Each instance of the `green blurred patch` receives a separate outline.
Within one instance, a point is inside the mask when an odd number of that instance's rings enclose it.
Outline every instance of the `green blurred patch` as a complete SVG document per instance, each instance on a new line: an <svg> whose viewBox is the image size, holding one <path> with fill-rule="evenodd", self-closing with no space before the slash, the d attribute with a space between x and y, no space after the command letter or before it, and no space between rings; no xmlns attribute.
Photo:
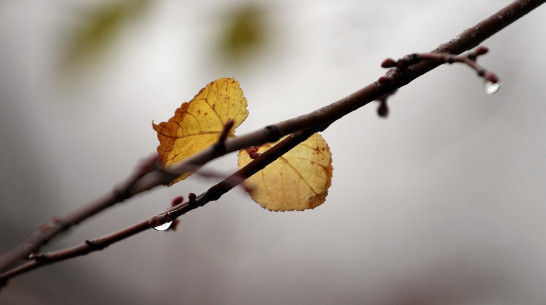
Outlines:
<svg viewBox="0 0 546 305"><path fill-rule="evenodd" d="M120 1L110 1L93 8L83 11L82 16L82 23L71 30L66 41L66 52L62 59L63 65L69 68L73 68L83 63L98 61L106 51L115 41L116 36L119 34L122 28L142 15L146 10L151 2L150 0L122 0Z"/></svg>
<svg viewBox="0 0 546 305"><path fill-rule="evenodd" d="M243 61L252 55L260 51L266 40L268 32L265 20L267 16L266 9L253 3L251 4L244 4L225 14L223 30L220 34L220 40L219 52L229 60L233 60L238 62Z"/></svg>

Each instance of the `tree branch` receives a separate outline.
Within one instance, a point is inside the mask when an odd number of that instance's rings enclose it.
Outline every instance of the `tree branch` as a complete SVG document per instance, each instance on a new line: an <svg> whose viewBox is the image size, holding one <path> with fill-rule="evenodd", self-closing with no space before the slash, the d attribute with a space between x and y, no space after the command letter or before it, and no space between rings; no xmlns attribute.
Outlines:
<svg viewBox="0 0 546 305"><path fill-rule="evenodd" d="M240 150L250 146L256 146L277 140L281 137L297 131L310 128L325 129L332 123L349 113L388 93L405 85L442 64L441 62L424 60L408 67L404 73L399 73L391 70L386 73L387 82L375 82L338 101L310 113L277 123L237 137L225 142L226 153ZM483 41L545 2L546 0L517 0L476 25L466 30L452 40L437 47L430 53L441 53L458 54L476 47ZM178 175L189 172L197 165L205 164L213 159L218 157L215 153L213 148L210 147L170 168L169 171ZM164 176L153 173L148 179L140 181L135 187L138 191L148 190L160 184L164 184L170 181L168 176Z"/></svg>
<svg viewBox="0 0 546 305"><path fill-rule="evenodd" d="M176 165L167 169L158 169L150 159L146 164L117 189L87 206L65 216L54 218L50 224L43 225L20 245L0 258L0 272L12 267L20 259L28 258L31 254L35 253L52 239L72 226L111 206L157 186L167 184L182 174L192 172L208 162L225 154L249 147L275 141L286 135L295 133L293 137L289 137L290 145L296 145L316 131L327 129L329 125L351 112L409 83L418 77L439 66L442 62L435 60L422 60L402 70L391 69L381 79L334 103L307 114L283 121L223 142L221 150L214 145ZM42 255L35 255L33 261L10 270L0 276L0 284L10 278L44 264L80 255L101 249L113 243L138 233L151 227L151 223L156 224L164 220L169 221L209 201L218 199L221 195L231 189L230 185L246 177L238 172L228 178L237 179L220 186L216 185L194 200L179 204L162 214L156 215L153 222L147 220L116 233L81 245L74 248ZM543 4L546 0L517 0L476 25L466 30L455 38L437 47L432 53L440 53L459 54L472 48L537 7ZM256 168L262 168L274 160L259 157L247 166L257 162ZM254 171L249 169L249 173Z"/></svg>
<svg viewBox="0 0 546 305"><path fill-rule="evenodd" d="M144 231L173 221L188 212L218 199L223 195L257 172L312 135L316 131L312 130L303 130L290 135L276 145L257 157L247 165L215 185L202 194L197 196L190 194L188 201L177 204L169 209L150 218L117 232L92 240L87 240L82 244L69 248L37 255L33 255L29 258L33 260L10 270L0 275L0 287L6 284L8 279L35 269L45 265L69 259L96 251L102 250L112 244ZM177 202L178 197L172 202Z"/></svg>

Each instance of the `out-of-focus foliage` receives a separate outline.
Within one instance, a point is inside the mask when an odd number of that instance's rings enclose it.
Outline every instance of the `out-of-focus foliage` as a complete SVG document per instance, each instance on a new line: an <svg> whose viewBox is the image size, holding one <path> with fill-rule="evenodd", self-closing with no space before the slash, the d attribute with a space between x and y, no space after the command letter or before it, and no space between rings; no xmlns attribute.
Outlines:
<svg viewBox="0 0 546 305"><path fill-rule="evenodd" d="M119 1L108 1L97 7L89 8L83 11L81 15L81 24L73 28L68 35L66 42L66 52L62 61L64 65L70 68L82 63L99 59L113 42L123 27L135 20L143 14L149 6L151 2L150 0L121 0Z"/></svg>
<svg viewBox="0 0 546 305"><path fill-rule="evenodd" d="M256 4L245 4L237 7L225 15L225 19L223 23L223 31L221 32L219 40L220 44L220 51L227 59L239 62L244 60L250 55L259 51L265 43L269 31L265 20L267 16L266 9Z"/></svg>

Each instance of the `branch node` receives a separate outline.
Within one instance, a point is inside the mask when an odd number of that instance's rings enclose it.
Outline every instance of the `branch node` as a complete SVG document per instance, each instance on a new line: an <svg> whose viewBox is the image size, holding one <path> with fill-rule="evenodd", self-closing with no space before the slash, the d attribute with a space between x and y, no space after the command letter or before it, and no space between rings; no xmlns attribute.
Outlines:
<svg viewBox="0 0 546 305"><path fill-rule="evenodd" d="M223 129L218 139L214 145L213 148L216 154L221 155L222 155L226 153L225 141L227 138L231 130L234 125L234 121L230 119L224 124Z"/></svg>
<svg viewBox="0 0 546 305"><path fill-rule="evenodd" d="M256 159L259 155L260 157L260 153L258 153L258 150L259 148L255 146L252 146L245 149L245 150L248 154L251 159Z"/></svg>
<svg viewBox="0 0 546 305"><path fill-rule="evenodd" d="M195 202L197 197L195 193L189 193L188 197L189 201L190 204Z"/></svg>
<svg viewBox="0 0 546 305"><path fill-rule="evenodd" d="M47 256L44 254L33 253L28 256L28 259L33 260L37 262L43 262L47 261Z"/></svg>
<svg viewBox="0 0 546 305"><path fill-rule="evenodd" d="M390 69L386 74L386 76L378 79L378 84L389 84L386 82L392 81L401 76L402 76L409 66L417 63L423 60L428 60L437 62L441 64L444 63L451 64L456 62L465 64L475 71L481 77L489 83L497 84L499 82L499 78L493 73L488 71L484 68L477 64L477 58L482 55L488 53L489 49L483 46L479 46L473 51L469 52L464 55L455 55L445 52L415 53L407 55L396 61L389 58L383 61L382 66L386 68L395 67L395 69ZM380 116L384 116L388 111L385 103L382 103L378 112Z"/></svg>
<svg viewBox="0 0 546 305"><path fill-rule="evenodd" d="M282 136L282 135L277 126L273 125L269 125L265 127L268 131L270 135L269 139L271 143L272 142L275 142L279 140Z"/></svg>
<svg viewBox="0 0 546 305"><path fill-rule="evenodd" d="M96 240L85 240L85 244L91 249L89 250L95 251L104 249L106 246L98 241Z"/></svg>

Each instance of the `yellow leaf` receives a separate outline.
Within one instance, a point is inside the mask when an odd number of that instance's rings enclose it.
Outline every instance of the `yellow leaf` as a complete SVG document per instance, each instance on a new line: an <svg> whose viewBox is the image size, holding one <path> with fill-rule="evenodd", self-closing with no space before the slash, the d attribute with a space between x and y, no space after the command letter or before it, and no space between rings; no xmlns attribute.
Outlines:
<svg viewBox="0 0 546 305"><path fill-rule="evenodd" d="M269 211L286 211L312 209L324 202L330 185L333 170L331 154L328 146L324 139L319 134L315 133L305 141L301 143L272 163L246 180L245 184L251 189L251 198ZM240 150L239 155L239 169L252 161L246 150ZM259 147L258 153L263 153L277 143L269 143Z"/></svg>
<svg viewBox="0 0 546 305"><path fill-rule="evenodd" d="M166 168L185 159L215 143L224 129L224 125L230 120L234 121L233 127L228 134L228 138L234 136L234 129L240 125L248 116L247 101L237 81L232 78L222 78L210 83L197 94L190 102L184 103L176 111L174 116L167 122L163 122L157 125L153 123L153 127L157 132L160 143L157 149L160 165ZM170 185L186 178L190 174L184 174L169 184Z"/></svg>

